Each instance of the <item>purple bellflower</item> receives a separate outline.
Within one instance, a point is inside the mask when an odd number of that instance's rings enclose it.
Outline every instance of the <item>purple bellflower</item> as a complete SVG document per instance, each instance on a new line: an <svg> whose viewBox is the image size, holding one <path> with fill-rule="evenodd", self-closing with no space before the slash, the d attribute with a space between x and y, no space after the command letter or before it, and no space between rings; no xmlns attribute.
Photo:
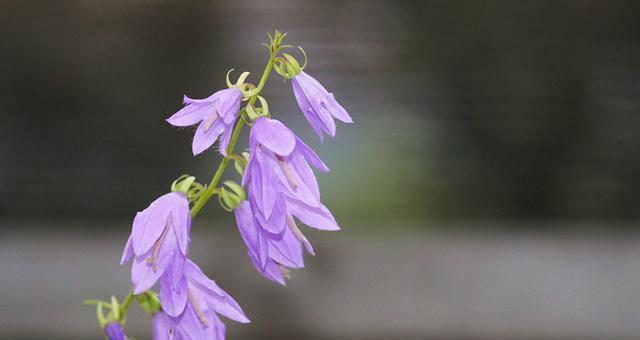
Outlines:
<svg viewBox="0 0 640 340"><path fill-rule="evenodd" d="M267 118L259 118L254 121L250 136L250 158L243 177L243 185L248 188L249 202L242 202L236 209L236 220L243 239L249 250L249 256L258 269L265 277L282 284L287 276L287 268L299 268L304 267L301 244L303 244L309 253L314 254L313 248L297 226L294 217L311 227L323 230L336 230L340 229L331 213L320 201L320 194L316 178L309 164L324 172L330 171L316 154L279 121Z"/></svg>
<svg viewBox="0 0 640 340"><path fill-rule="evenodd" d="M311 166L323 172L329 172L328 168L311 148L297 138L291 130L277 120L261 117L254 121L250 136L250 158L242 180L243 185L249 190L249 198L253 211L261 225L269 232L273 234L280 234L288 224L287 220L289 215L293 215L309 226L323 230L338 230L339 228L329 210L321 203L319 187Z"/></svg>
<svg viewBox="0 0 640 340"><path fill-rule="evenodd" d="M159 197L145 209L137 214L134 220L131 234L124 249L120 265L127 263L133 258L132 273L132 282L135 295L140 294L152 287L166 271L172 287L180 284L182 277L183 269L188 252L189 235L191 226L191 219L187 197L183 194L178 192L172 192Z"/></svg>
<svg viewBox="0 0 640 340"><path fill-rule="evenodd" d="M352 119L345 109L337 102L333 94L329 92L315 79L302 70L291 79L294 94L299 106L312 128L319 137L322 142L323 138L323 132L335 138L336 128L334 118L346 123L353 123Z"/></svg>
<svg viewBox="0 0 640 340"><path fill-rule="evenodd" d="M106 335L109 340L126 340L128 339L123 329L122 325L118 322L111 322L105 326L104 331Z"/></svg>
<svg viewBox="0 0 640 340"><path fill-rule="evenodd" d="M153 340L172 339L225 339L225 326L216 314L220 314L233 320L243 323L250 322L236 301L203 273L197 265L190 260L187 260L184 267L184 276L186 284L182 288L183 292L177 294L186 296L186 302L181 313L175 317L166 312L164 302L166 298L160 292L160 299L163 309L155 314L153 320ZM170 298L175 301L181 298Z"/></svg>
<svg viewBox="0 0 640 340"><path fill-rule="evenodd" d="M226 158L227 154L227 150L233 130L233 125L237 118L243 96L241 91L236 87L232 87L227 89L221 90L206 98L198 100L184 97L184 103L187 105L166 120L173 126L184 127L199 124L194 136L192 145L192 149L194 156L201 153L213 145L218 138L220 138L220 151Z"/></svg>

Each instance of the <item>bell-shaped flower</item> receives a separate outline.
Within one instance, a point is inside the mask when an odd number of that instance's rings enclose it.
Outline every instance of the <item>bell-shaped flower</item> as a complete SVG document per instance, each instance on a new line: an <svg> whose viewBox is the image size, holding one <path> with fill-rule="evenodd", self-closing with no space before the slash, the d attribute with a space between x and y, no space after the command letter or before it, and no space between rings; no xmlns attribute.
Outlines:
<svg viewBox="0 0 640 340"><path fill-rule="evenodd" d="M167 122L175 126L182 127L190 126L198 124L194 137L192 145L192 149L194 156L199 154L213 145L217 139L220 139L220 152L226 156L233 129L233 125L238 116L243 95L239 88L232 87L227 89L221 90L204 99L192 99L185 96L184 99L186 106L167 119Z"/></svg>
<svg viewBox="0 0 640 340"><path fill-rule="evenodd" d="M334 118L346 123L354 122L348 113L336 100L333 94L327 91L324 86L315 79L303 71L301 71L291 78L291 82L295 97L301 110L305 116L312 128L319 137L322 142L323 138L323 132L333 137L335 136L336 128Z"/></svg>
<svg viewBox="0 0 640 340"><path fill-rule="evenodd" d="M266 230L264 222L260 220L259 215L254 213L251 204L247 201L243 201L234 210L236 221L241 237L248 249L248 254L255 267L262 275L271 280L284 285L285 279L289 277L289 268L297 269L304 267L302 244L309 254L315 255L313 247L299 228L292 214L288 212L285 215L285 224L280 234L274 234ZM306 223L312 223L325 226L338 226L327 209L328 218L321 214L311 214L306 212L302 215L306 217L311 216ZM293 202L291 212L301 208L297 206L298 202Z"/></svg>
<svg viewBox="0 0 640 340"><path fill-rule="evenodd" d="M267 231L273 234L281 234L287 224L287 214L293 215L312 227L324 230L338 230L339 228L329 210L321 203L319 187L311 166L316 168L323 172L329 172L328 168L311 148L296 137L292 131L279 121L262 117L254 121L250 136L250 158L243 176L243 185L248 189L251 206L256 218Z"/></svg>
<svg viewBox="0 0 640 340"><path fill-rule="evenodd" d="M191 226L191 220L187 198L184 194L177 192L172 192L159 197L145 209L137 214L134 220L131 234L124 249L120 265L127 263L133 258L132 273L132 281L135 294L140 294L152 287L169 268L167 277L176 284L181 280L184 265L188 252L189 235Z"/></svg>
<svg viewBox="0 0 640 340"><path fill-rule="evenodd" d="M177 293L172 290L167 294L176 294L180 297L174 297L163 295L163 289L164 281L161 282L161 292L159 296L162 308L162 314L154 317L153 327L154 339L225 339L225 327L219 318L218 314L242 323L250 322L236 301L203 273L199 267L190 260L186 260L184 268L184 280L185 284L180 286L182 291ZM186 296L183 310L176 316L171 315L165 307L167 300L175 301L182 300L182 296Z"/></svg>

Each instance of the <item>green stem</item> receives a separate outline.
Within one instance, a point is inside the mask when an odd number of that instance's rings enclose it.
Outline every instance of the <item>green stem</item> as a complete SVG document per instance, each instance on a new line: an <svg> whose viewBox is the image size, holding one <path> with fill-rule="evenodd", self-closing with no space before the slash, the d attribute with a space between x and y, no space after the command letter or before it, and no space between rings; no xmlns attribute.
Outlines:
<svg viewBox="0 0 640 340"><path fill-rule="evenodd" d="M230 157L225 157L220 164L213 177L207 189L203 192L201 194L191 210L191 217L194 218L200 211L212 196L216 193L216 189L221 178L229 163ZM252 105L256 100L261 91L264 86L273 67L277 50L270 52L270 57L259 83L257 87L258 91L249 99L247 106ZM239 119L237 124L235 127L228 147L227 154L232 155L239 136L245 124L244 119Z"/></svg>
<svg viewBox="0 0 640 340"><path fill-rule="evenodd" d="M129 293L127 295L123 301L121 306L121 310L124 312L126 312L131 304L134 298L133 289L130 289Z"/></svg>

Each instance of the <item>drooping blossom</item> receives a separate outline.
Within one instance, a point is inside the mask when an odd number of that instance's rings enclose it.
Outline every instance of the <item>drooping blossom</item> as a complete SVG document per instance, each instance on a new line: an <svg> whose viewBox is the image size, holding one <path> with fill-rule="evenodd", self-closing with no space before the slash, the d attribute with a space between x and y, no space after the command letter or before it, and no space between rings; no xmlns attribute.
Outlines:
<svg viewBox="0 0 640 340"><path fill-rule="evenodd" d="M164 309L164 302L166 298L160 294L160 299L163 309L155 314L153 320L153 340L176 339L225 339L225 326L219 318L218 314L242 323L250 322L236 301L203 273L197 265L190 260L187 260L184 267L184 276L186 284L183 288L184 292L179 293L187 296L187 300L183 311L177 316L170 316Z"/></svg>
<svg viewBox="0 0 640 340"><path fill-rule="evenodd" d="M105 326L104 331L106 335L109 340L126 340L128 339L123 329L122 325L118 322L111 322Z"/></svg>
<svg viewBox="0 0 640 340"><path fill-rule="evenodd" d="M165 272L171 273L166 277L176 286L181 280L185 261L188 254L188 247L191 224L188 201L184 194L177 192L172 192L159 197L146 208L135 216L131 233L124 250L121 261L121 265L127 263L133 258L132 271L131 277L135 295L140 294L152 287Z"/></svg>
<svg viewBox="0 0 640 340"><path fill-rule="evenodd" d="M166 120L174 126L183 127L199 124L194 136L192 145L192 149L194 156L199 154L213 145L218 138L220 138L220 152L227 157L227 151L233 129L233 125L238 116L243 95L241 91L236 87L232 87L227 89L221 90L204 99L192 99L185 96L184 99L186 106Z"/></svg>
<svg viewBox="0 0 640 340"><path fill-rule="evenodd" d="M253 211L261 225L269 232L273 234L280 234L288 223L287 216L293 215L311 227L323 230L338 230L339 228L329 210L321 203L319 187L311 166L323 172L329 172L328 168L311 148L295 136L293 132L277 120L261 117L254 121L250 136L250 158L242 180L243 185L248 188L249 198Z"/></svg>
<svg viewBox="0 0 640 340"><path fill-rule="evenodd" d="M243 184L248 190L249 202L242 202L235 210L237 224L243 239L249 250L249 255L256 267L265 277L282 284L288 272L286 268L300 268L304 266L302 248L302 243L310 254L314 254L313 248L296 224L294 217L311 227L323 230L340 230L330 211L320 202L320 194L316 178L309 164L324 172L330 171L316 154L279 121L262 117L254 121L250 136L250 158L243 177Z"/></svg>
<svg viewBox="0 0 640 340"><path fill-rule="evenodd" d="M303 71L301 71L291 79L294 94L299 106L312 128L319 137L322 142L323 138L323 132L333 137L335 136L336 128L334 118L346 123L354 122L348 113L336 100L333 94L327 91L324 86L315 79Z"/></svg>

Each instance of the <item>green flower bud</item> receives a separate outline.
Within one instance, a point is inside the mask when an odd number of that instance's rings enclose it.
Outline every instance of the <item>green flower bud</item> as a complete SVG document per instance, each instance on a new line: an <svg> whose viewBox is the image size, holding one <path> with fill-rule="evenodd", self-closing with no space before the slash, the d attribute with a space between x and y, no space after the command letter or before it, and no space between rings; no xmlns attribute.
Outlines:
<svg viewBox="0 0 640 340"><path fill-rule="evenodd" d="M233 211L242 201L246 199L246 193L242 186L232 181L225 181L222 187L220 187L218 194L218 198L221 205L225 210L229 211Z"/></svg>

